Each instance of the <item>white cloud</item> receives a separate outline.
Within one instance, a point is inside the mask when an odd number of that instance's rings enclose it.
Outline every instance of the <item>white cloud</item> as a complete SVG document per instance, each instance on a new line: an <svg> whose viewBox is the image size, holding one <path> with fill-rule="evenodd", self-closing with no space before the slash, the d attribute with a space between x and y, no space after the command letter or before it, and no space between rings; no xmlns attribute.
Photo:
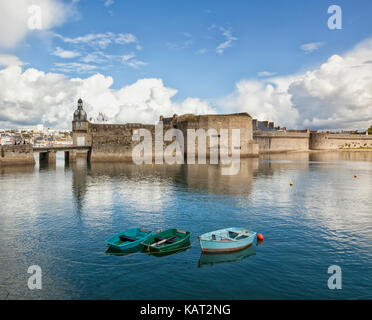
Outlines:
<svg viewBox="0 0 372 320"><path fill-rule="evenodd" d="M72 114L76 107L76 101L81 96L84 100L84 104L89 116L96 117L99 112L104 112L110 121L114 123L136 122L153 123L159 120L159 115L171 116L175 113L179 114L192 112L199 113L215 113L216 111L210 106L208 102L190 98L180 102L174 102L173 98L177 94L177 90L165 87L161 79L143 79L117 90L112 89L113 79L98 73L87 78L79 78L69 79L62 74L46 73L30 68L22 72L21 67L11 66L0 71L0 127L9 127L31 125L42 123L49 127L67 128L71 127ZM60 64L59 68L68 68L77 66L70 64Z"/></svg>
<svg viewBox="0 0 372 320"><path fill-rule="evenodd" d="M146 66L147 64L146 62L135 59L135 54L131 53L131 54L121 56L121 60L122 64L126 65L132 68L136 69L143 66Z"/></svg>
<svg viewBox="0 0 372 320"><path fill-rule="evenodd" d="M324 45L324 42L312 42L314 43L309 43L301 45L301 50L302 50L307 54L311 53L318 50L320 47Z"/></svg>
<svg viewBox="0 0 372 320"><path fill-rule="evenodd" d="M96 51L88 53L86 56L80 58L80 61L86 63L97 63L95 64L105 63L110 59L114 58L113 57L112 55L108 55L101 51Z"/></svg>
<svg viewBox="0 0 372 320"><path fill-rule="evenodd" d="M279 125L291 128L334 129L365 129L372 124L372 38L360 44L342 56L334 55L318 67L299 74L261 79L251 79L238 81L234 92L218 101L220 111L228 113L237 112L247 112L258 119L274 121ZM188 98L183 101L174 101L177 90L165 86L161 79L143 79L117 90L113 89L113 79L98 73L87 78L69 79L62 74L46 73L30 68L23 72L21 67L13 65L0 70L0 127L43 123L51 127L70 128L70 122L78 97L82 96L86 104L86 108L91 116L103 111L113 123L136 122L154 123L161 115L168 116L186 113L216 113L209 102L195 98ZM72 71L80 68L82 72L94 72L96 66L82 63L61 63L55 65L56 70ZM122 57L125 63L136 58L134 54L128 54Z"/></svg>
<svg viewBox="0 0 372 320"><path fill-rule="evenodd" d="M234 93L222 99L218 102L224 112L228 113L235 112L247 112L253 117L262 120L269 120L290 127L295 127L298 119L298 110L294 108L291 102L291 97L288 92L288 88L292 80L293 79L271 79L270 81L246 80L239 81L236 85L236 89Z"/></svg>
<svg viewBox="0 0 372 320"><path fill-rule="evenodd" d="M57 71L71 73L69 72L85 73L94 71L106 68L109 63L118 62L122 64L130 67L136 69L147 65L147 63L143 61L136 59L136 54L132 53L124 55L113 55L107 54L102 51L93 51L84 56L80 57L79 62L63 63L55 63L54 71ZM65 57L69 56L69 53L65 54L65 51L61 54ZM92 65L92 63L95 64L97 65Z"/></svg>
<svg viewBox="0 0 372 320"><path fill-rule="evenodd" d="M127 33L122 33L116 34L112 32L107 32L105 33L93 33L73 38L65 37L59 34L53 34L59 39L68 44L78 48L78 50L63 50L59 46L53 54L63 58L71 58L80 56L77 62L66 64L55 64L56 67L52 70L64 72L73 72L74 70L79 73L85 73L93 70L94 69L104 69L109 64L117 62L135 69L148 65L147 63L136 58L136 54L132 53L123 55L117 54L109 54L107 47L111 45L121 45L134 44L137 51L141 50L142 48L137 39L133 34ZM86 65L92 63L98 66Z"/></svg>
<svg viewBox="0 0 372 320"><path fill-rule="evenodd" d="M106 0L104 4L105 7L108 7L114 4L114 0Z"/></svg>
<svg viewBox="0 0 372 320"><path fill-rule="evenodd" d="M75 44L75 45L82 44L88 45L93 47L97 47L101 49L105 49L112 44L116 44L123 45L133 43L138 43L137 38L133 34L127 33L121 33L117 34L112 32L107 32L105 33L93 33L82 36L74 37L76 38L65 37L59 34L54 34L59 38L66 43Z"/></svg>
<svg viewBox="0 0 372 320"><path fill-rule="evenodd" d="M226 29L222 27L219 27L219 29L222 33L222 34L225 39L225 41L221 43L217 46L216 51L218 54L222 55L226 49L232 46L232 42L238 40L238 38L232 36L232 32L231 29Z"/></svg>
<svg viewBox="0 0 372 320"><path fill-rule="evenodd" d="M273 76L277 73L276 72L272 72L264 71L263 72L259 72L257 75L260 77L268 77Z"/></svg>
<svg viewBox="0 0 372 320"><path fill-rule="evenodd" d="M42 30L48 30L65 22L67 18L74 14L75 14L76 9L75 5L76 1L73 1L68 4L60 0L18 0L16 1L0 1L0 47L5 48L9 48L13 47L21 41L28 33L33 31L28 28L28 23L30 16L28 9L31 5L38 5L41 9L42 17Z"/></svg>
<svg viewBox="0 0 372 320"><path fill-rule="evenodd" d="M67 63L55 63L53 69L55 71L57 71L65 73L87 73L95 71L97 68L96 66L88 64L74 62L71 62Z"/></svg>
<svg viewBox="0 0 372 320"><path fill-rule="evenodd" d="M187 40L180 42L176 42L170 43L172 42L167 42L167 47L171 49L185 49L190 47L193 43L194 42L190 39L187 39Z"/></svg>
<svg viewBox="0 0 372 320"><path fill-rule="evenodd" d="M55 68L52 70L63 72L71 72L86 73L99 68L99 69L106 68L107 64L113 62L119 62L134 69L137 69L146 65L148 63L135 58L135 54L132 53L124 55L115 55L106 53L107 51L107 47L111 45L123 45L134 44L137 51L143 49L138 40L133 34L127 33L121 33L117 34L112 32L107 32L105 33L93 33L73 38L63 36L59 34L55 34L55 36L64 42L74 46L77 46L79 51L69 51L58 48L54 54L65 57L65 58L75 56L73 57L81 56L78 62L67 64L55 64ZM90 64L104 64L104 66L95 66Z"/></svg>
<svg viewBox="0 0 372 320"><path fill-rule="evenodd" d="M20 66L24 64L19 58L13 55L5 54L0 54L0 66L9 66L13 65Z"/></svg>
<svg viewBox="0 0 372 320"><path fill-rule="evenodd" d="M205 48L201 48L203 49L198 49L200 50L196 51L196 54L198 54L202 55L208 52L209 51Z"/></svg>
<svg viewBox="0 0 372 320"><path fill-rule="evenodd" d="M176 104L175 103L176 109L176 114L185 114L189 113L198 114L216 114L217 112L215 109L211 108L210 104L209 102L204 100L204 101L198 98L186 98L185 100L180 103Z"/></svg>
<svg viewBox="0 0 372 320"><path fill-rule="evenodd" d="M123 44L136 43L138 42L136 37L132 34L128 33L125 34L118 34L115 39L114 37L114 42L118 44Z"/></svg>
<svg viewBox="0 0 372 320"><path fill-rule="evenodd" d="M131 54L125 55L122 56L122 61L125 62L126 62L135 57L135 56L132 52Z"/></svg>
<svg viewBox="0 0 372 320"><path fill-rule="evenodd" d="M57 47L55 51L54 50L53 55L57 56L64 59L69 59L77 57L81 55L79 52L75 51L65 50L59 47Z"/></svg>
<svg viewBox="0 0 372 320"><path fill-rule="evenodd" d="M319 67L300 74L283 77L278 77L261 80L243 80L237 83L235 92L218 103L225 106L224 110L233 111L245 111L260 119L273 121L282 126L302 128L322 129L326 128L331 129L364 129L370 126L372 119L372 66L369 62L372 55L372 39L368 39L343 56L333 55L323 64Z"/></svg>
<svg viewBox="0 0 372 320"><path fill-rule="evenodd" d="M167 116L171 116L176 113L181 114L189 113L193 112L201 114L212 113L216 112L209 104L208 102L190 98L178 103L172 102L172 98L177 94L177 90L164 87L163 83L161 79L142 79L129 86L123 88L116 93L117 101L121 101L120 110L117 116L117 120L120 122L137 122L140 117L144 123L153 123L159 120L160 115Z"/></svg>

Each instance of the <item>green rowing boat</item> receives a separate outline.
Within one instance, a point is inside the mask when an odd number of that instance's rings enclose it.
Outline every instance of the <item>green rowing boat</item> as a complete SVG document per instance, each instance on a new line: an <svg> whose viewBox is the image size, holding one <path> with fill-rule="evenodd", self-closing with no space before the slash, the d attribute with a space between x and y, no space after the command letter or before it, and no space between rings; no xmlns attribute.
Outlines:
<svg viewBox="0 0 372 320"><path fill-rule="evenodd" d="M172 251L176 251L183 247L188 247L190 243L190 232L177 229L168 229L152 235L141 242L142 247L143 245L144 252L153 253L167 252Z"/></svg>

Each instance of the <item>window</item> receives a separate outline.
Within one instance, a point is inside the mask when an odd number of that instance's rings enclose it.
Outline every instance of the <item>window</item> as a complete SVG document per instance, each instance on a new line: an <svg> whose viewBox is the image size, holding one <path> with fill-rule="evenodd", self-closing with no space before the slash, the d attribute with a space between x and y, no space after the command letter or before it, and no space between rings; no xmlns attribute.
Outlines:
<svg viewBox="0 0 372 320"><path fill-rule="evenodd" d="M77 136L77 146L85 146L85 137L83 137L79 136L78 138Z"/></svg>

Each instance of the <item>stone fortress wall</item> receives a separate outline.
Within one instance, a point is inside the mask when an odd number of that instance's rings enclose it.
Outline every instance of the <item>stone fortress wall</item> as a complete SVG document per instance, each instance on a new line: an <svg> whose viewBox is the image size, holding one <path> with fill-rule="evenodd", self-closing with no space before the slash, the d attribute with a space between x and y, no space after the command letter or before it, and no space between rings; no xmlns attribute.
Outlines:
<svg viewBox="0 0 372 320"><path fill-rule="evenodd" d="M344 134L332 133L314 132L310 132L310 143L309 148L313 150L348 150L363 149L372 148L372 135L360 134Z"/></svg>
<svg viewBox="0 0 372 320"><path fill-rule="evenodd" d="M274 153L296 151L305 151L309 150L309 146L310 130L286 130L286 128L275 127L273 122L263 121L262 122L255 119L253 121L253 136L256 143L258 144L260 153Z"/></svg>
<svg viewBox="0 0 372 320"><path fill-rule="evenodd" d="M227 155L231 156L232 152L232 133L234 129L240 129L240 157L258 157L258 145L253 141L252 118L246 113L236 113L238 114L217 115L201 115L187 114L180 116L175 115L171 118L166 118L160 117L160 121L164 122L165 126L169 125L174 128L181 130L185 139L185 155L192 153L197 159L200 151L205 153L206 158L209 158L211 150L215 149L219 152L224 148ZM199 151L202 136L195 138L195 146L194 150L188 149L188 131L189 129L197 131L199 129L203 129L207 134L210 129L216 130L216 134L206 138L206 148L201 147ZM221 138L221 129L228 129L228 140L222 144Z"/></svg>
<svg viewBox="0 0 372 320"><path fill-rule="evenodd" d="M94 124L90 123L87 135L88 137L88 144L91 148L90 161L97 162L132 161L132 151L135 145L141 142L133 141L132 138L136 130L143 128L149 130L154 137L155 127L154 125L146 125L133 123L123 124Z"/></svg>
<svg viewBox="0 0 372 320"><path fill-rule="evenodd" d="M258 121L253 118L253 134L255 142L259 145L259 153L272 153L296 151L323 150L356 150L372 148L372 136L364 134L336 133L309 131L309 129L303 130L288 130L285 128L275 127L273 122L263 121Z"/></svg>
<svg viewBox="0 0 372 320"><path fill-rule="evenodd" d="M231 155L231 135L232 129L240 129L241 144L240 151L242 157L258 156L258 146L253 142L253 137L251 117L245 113L242 114L224 115L184 115L179 117L175 115L171 118L159 118L163 123L163 137L166 130L173 128L181 130L184 137L185 158L190 151L187 147L187 130L190 129L216 129L218 137L215 139L206 138L206 145L206 158L210 157L210 148L228 148L228 154ZM89 123L88 127L73 125L73 128L86 128L85 132L75 129L73 136L74 143L77 143L79 137L86 135L85 145L91 147L90 157L90 161L95 162L128 161L132 161L132 152L134 147L141 142L131 140L138 129L148 129L151 133L153 144L153 157L155 157L155 125L148 125L135 123L121 124L97 124ZM219 135L220 129L228 129L229 133L229 138L226 146L222 146L220 142ZM196 137L195 152L195 157L198 157L198 148L200 140ZM163 141L163 151L169 144L173 141ZM213 140L217 140L217 144L213 145Z"/></svg>
<svg viewBox="0 0 372 320"><path fill-rule="evenodd" d="M195 140L195 150L189 150L187 146L188 129L204 129L207 133L208 129L214 129L218 132L214 136L206 138L206 148L201 148L205 154L206 158L210 157L210 150L217 149L219 155L221 150L226 149L229 156L231 155L232 135L232 129L240 129L240 157L258 157L259 154L316 150L355 150L372 148L372 137L365 134L341 134L317 132L312 132L308 129L304 130L289 130L279 127L275 127L273 122L253 120L248 113L232 114L198 115L188 114L166 118L161 116L159 120L163 122L163 136L168 129L173 128L181 130L184 136L185 148L184 156L191 154L197 159L201 141L198 136ZM100 124L90 123L87 119L87 115L83 108L83 101L79 99L77 109L74 113L74 119L72 123L73 139L73 146L65 151L65 159L74 162L78 156L84 157L92 162L132 162L132 149L141 141L133 141L133 137L139 129L148 129L151 133L153 144L153 159L155 155L155 125L135 123L119 124ZM32 145L12 145L10 146L0 146L0 166L14 164L31 165L35 163L33 152L37 152ZM40 160L44 159L50 163L55 162L55 151L49 150L40 152ZM228 143L221 143L221 129L228 129ZM163 150L172 142L163 141Z"/></svg>
<svg viewBox="0 0 372 320"><path fill-rule="evenodd" d="M357 134L340 134L316 132L312 132L308 129L304 130L289 130L279 127L275 127L273 122L254 120L246 112L237 114L215 115L201 115L187 114L165 118L161 116L159 120L163 122L164 135L166 130L173 128L182 130L185 140L185 159L192 150L187 149L187 129L217 130L218 140L216 144L213 139L206 138L206 158L209 158L211 148L223 149L227 147L229 156L231 155L231 137L232 129L240 129L240 151L241 157L256 157L260 154L316 150L331 150L372 148L372 136ZM132 161L132 150L139 142L131 140L137 129L143 128L150 131L154 144L155 140L155 125L149 125L137 123L117 124L95 124L87 122L79 127L73 121L73 136L75 145L79 136L85 136L85 145L91 147L90 158L91 162ZM228 145L221 145L219 133L221 129L229 129ZM195 138L196 143L194 153L197 160L198 154L199 139ZM164 148L172 142L163 142ZM155 148L153 143L153 157L155 156Z"/></svg>
<svg viewBox="0 0 372 320"><path fill-rule="evenodd" d="M33 153L33 146L29 144L20 145L0 145L0 166L15 165L34 165L35 161Z"/></svg>

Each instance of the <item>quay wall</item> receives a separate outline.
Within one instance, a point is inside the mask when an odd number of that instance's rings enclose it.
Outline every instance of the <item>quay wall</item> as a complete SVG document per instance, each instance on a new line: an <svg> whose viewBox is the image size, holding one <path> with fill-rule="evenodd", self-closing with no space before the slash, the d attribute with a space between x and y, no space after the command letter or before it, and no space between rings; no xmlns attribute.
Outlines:
<svg viewBox="0 0 372 320"><path fill-rule="evenodd" d="M312 132L310 135L310 141L309 145L310 149L315 150L348 150L368 148L372 148L372 135L354 134L342 134L330 133Z"/></svg>
<svg viewBox="0 0 372 320"><path fill-rule="evenodd" d="M310 133L307 131L260 131L258 130L253 132L254 141L258 144L259 148L259 153L274 153L296 151L305 151L309 150L309 143Z"/></svg>
<svg viewBox="0 0 372 320"><path fill-rule="evenodd" d="M33 147L30 143L25 145L0 145L0 166L17 165L35 165L35 160L33 154Z"/></svg>

